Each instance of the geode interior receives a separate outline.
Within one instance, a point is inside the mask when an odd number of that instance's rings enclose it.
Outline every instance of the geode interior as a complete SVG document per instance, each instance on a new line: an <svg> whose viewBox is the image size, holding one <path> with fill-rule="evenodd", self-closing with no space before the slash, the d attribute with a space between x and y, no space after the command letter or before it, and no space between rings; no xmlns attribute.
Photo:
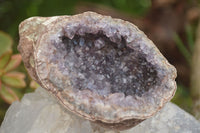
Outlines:
<svg viewBox="0 0 200 133"><path fill-rule="evenodd" d="M19 28L20 38L20 43L18 48L22 55L23 60L30 75L44 88L54 95L63 106L76 114L106 127L119 130L127 129L150 117L160 110L174 95L176 88L176 70L162 55L152 42L135 26L129 22L118 19L114 19L110 17L91 12L85 12L85 13L72 16L38 17L30 18L21 23Z"/></svg>
<svg viewBox="0 0 200 133"><path fill-rule="evenodd" d="M136 95L140 96L151 88L153 89L154 85L160 82L157 76L157 72L155 67L149 62L147 62L145 55L135 50L130 48L126 45L126 41L122 38L116 43L113 42L100 31L96 34L85 34L84 36L76 35L71 39L65 36L60 37L62 43L54 43L49 45L51 45L50 49L55 49L49 55L49 64L56 64L59 71L70 78L71 84L74 89L80 89L78 90L88 89L92 91L97 93L102 96L106 96L112 93L124 93L125 96L130 95ZM55 74L53 70L50 77L50 81L54 83L59 82L55 77L56 73ZM57 84L57 88L64 89L67 87L63 84Z"/></svg>

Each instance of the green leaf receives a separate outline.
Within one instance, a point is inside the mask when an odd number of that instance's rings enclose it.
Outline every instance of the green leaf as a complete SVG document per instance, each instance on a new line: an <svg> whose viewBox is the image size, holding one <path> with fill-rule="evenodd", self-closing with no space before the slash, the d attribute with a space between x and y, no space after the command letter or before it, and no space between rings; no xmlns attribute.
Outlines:
<svg viewBox="0 0 200 133"><path fill-rule="evenodd" d="M22 60L22 58L20 54L15 54L17 55L13 55L11 58L11 59L4 70L6 72L10 71L18 67L20 64Z"/></svg>
<svg viewBox="0 0 200 133"><path fill-rule="evenodd" d="M9 73L5 73L7 74L3 75L1 79L2 79L2 83L3 83L11 87L18 88L24 88L26 85L25 80L24 82L25 74L18 72L11 72Z"/></svg>
<svg viewBox="0 0 200 133"><path fill-rule="evenodd" d="M12 49L11 48L13 42L11 37L7 34L1 31L0 32L0 56L4 53Z"/></svg>
<svg viewBox="0 0 200 133"><path fill-rule="evenodd" d="M185 28L187 37L187 39L189 46L191 52L193 52L194 42L194 38L193 31L191 25L187 25Z"/></svg>
<svg viewBox="0 0 200 133"><path fill-rule="evenodd" d="M9 51L5 53L1 56L0 57L0 68L1 70L4 69L7 64L8 64L11 57L11 53L13 52Z"/></svg>
<svg viewBox="0 0 200 133"><path fill-rule="evenodd" d="M176 45L182 54L185 58L189 65L191 62L191 57L192 55L191 54L185 46L184 44L178 35L178 34L175 33L174 36L174 40Z"/></svg>
<svg viewBox="0 0 200 133"><path fill-rule="evenodd" d="M6 102L10 104L15 101L18 100L19 100L19 99L15 93L14 94L13 90L8 87L4 85L1 85L0 92L0 97Z"/></svg>

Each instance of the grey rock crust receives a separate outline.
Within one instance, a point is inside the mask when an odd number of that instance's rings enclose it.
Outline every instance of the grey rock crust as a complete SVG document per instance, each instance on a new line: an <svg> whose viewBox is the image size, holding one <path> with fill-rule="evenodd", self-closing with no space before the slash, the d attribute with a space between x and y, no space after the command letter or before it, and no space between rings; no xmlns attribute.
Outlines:
<svg viewBox="0 0 200 133"><path fill-rule="evenodd" d="M55 98L42 88L38 88L34 93L26 94L20 102L14 102L10 107L7 112L3 122L0 129L0 133L200 133L200 123L192 116L175 105L171 103L167 103L165 107L153 117L146 120L135 127L128 130L122 131L113 131L105 129L95 124L90 123L88 120L85 120L69 112L61 106L58 103Z"/></svg>

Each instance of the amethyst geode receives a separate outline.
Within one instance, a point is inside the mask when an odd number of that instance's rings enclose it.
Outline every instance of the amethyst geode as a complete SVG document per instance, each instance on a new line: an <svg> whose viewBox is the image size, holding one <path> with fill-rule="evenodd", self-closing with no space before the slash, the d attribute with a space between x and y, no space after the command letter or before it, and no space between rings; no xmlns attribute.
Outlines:
<svg viewBox="0 0 200 133"><path fill-rule="evenodd" d="M19 27L20 41L18 48L21 53L25 65L29 73L33 79L55 96L64 107L78 115L108 128L112 128L116 130L121 130L129 128L152 116L163 107L165 103L169 101L174 95L176 88L176 70L161 54L152 42L136 26L126 21L118 19L114 19L108 16L103 16L99 14L91 12L85 12L85 13L72 16L40 17L32 17L22 22Z"/></svg>

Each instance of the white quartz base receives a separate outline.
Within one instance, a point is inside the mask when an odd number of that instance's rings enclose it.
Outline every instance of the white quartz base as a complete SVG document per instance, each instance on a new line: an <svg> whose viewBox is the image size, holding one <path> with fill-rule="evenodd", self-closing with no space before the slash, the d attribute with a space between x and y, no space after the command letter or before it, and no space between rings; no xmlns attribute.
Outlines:
<svg viewBox="0 0 200 133"><path fill-rule="evenodd" d="M128 130L119 132L107 130L89 122L89 121L76 116L71 113L67 111L59 105L54 97L50 95L42 88L38 88L35 93L26 94L20 102L14 102L10 107L7 112L4 120L2 124L0 129L0 133L200 133L200 123L192 116L172 103L168 103L162 110L153 117L144 121L140 124L133 128Z"/></svg>

